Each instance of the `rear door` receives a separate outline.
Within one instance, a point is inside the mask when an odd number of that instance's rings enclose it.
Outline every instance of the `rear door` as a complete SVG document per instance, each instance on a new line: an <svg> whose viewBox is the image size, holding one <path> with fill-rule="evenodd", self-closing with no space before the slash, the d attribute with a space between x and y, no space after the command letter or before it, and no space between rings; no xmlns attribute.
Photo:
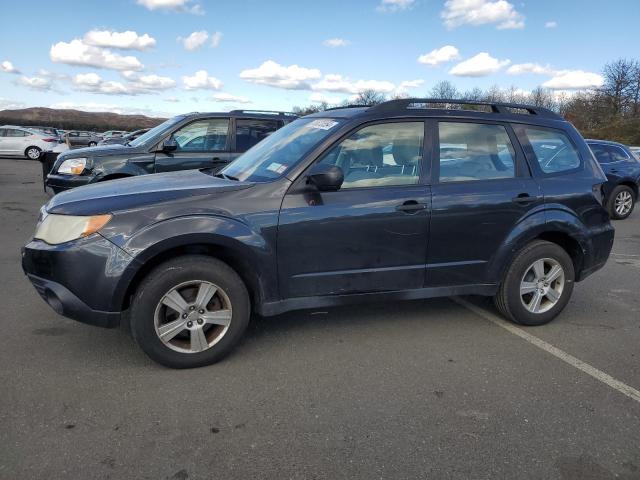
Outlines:
<svg viewBox="0 0 640 480"><path fill-rule="evenodd" d="M25 132L14 128L5 129L4 145L6 153L16 154L20 153L21 155L24 151L23 144L24 144Z"/></svg>
<svg viewBox="0 0 640 480"><path fill-rule="evenodd" d="M0 152L7 153L8 153L9 149L10 141L8 135L7 129L0 129Z"/></svg>
<svg viewBox="0 0 640 480"><path fill-rule="evenodd" d="M450 120L431 121L434 132L431 230L426 278L428 286L451 286L487 283L487 265L496 251L516 225L532 210L543 204L543 197L536 181L532 178L521 150L510 125L497 122Z"/></svg>
<svg viewBox="0 0 640 480"><path fill-rule="evenodd" d="M177 129L171 135L178 145L176 150L171 152L157 151L155 158L155 172L161 172L205 168L212 168L216 170L227 164L230 160L229 143L229 132L230 122L229 118L223 118L197 119Z"/></svg>

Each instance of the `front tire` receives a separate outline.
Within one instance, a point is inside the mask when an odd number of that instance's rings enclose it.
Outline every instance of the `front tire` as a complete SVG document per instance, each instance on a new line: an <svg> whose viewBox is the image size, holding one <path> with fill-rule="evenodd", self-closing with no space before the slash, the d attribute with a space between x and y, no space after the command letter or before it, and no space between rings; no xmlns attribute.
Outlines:
<svg viewBox="0 0 640 480"><path fill-rule="evenodd" d="M566 306L571 296L573 288L575 275L572 259L564 249L558 245L547 241L534 241L521 250L514 259L509 267L494 299L497 308L505 317L518 324L530 326L536 326L546 324L555 318Z"/></svg>
<svg viewBox="0 0 640 480"><path fill-rule="evenodd" d="M607 209L612 219L619 220L625 219L631 215L635 205L635 193L629 186L623 185L618 185L611 193L607 202Z"/></svg>
<svg viewBox="0 0 640 480"><path fill-rule="evenodd" d="M88 146L91 147L97 146L97 143L92 141L88 143Z"/></svg>
<svg viewBox="0 0 640 480"><path fill-rule="evenodd" d="M216 259L200 255L188 255L162 264L149 273L138 288L132 301L131 314L131 332L134 339L146 354L155 361L170 368L193 368L212 364L220 360L231 351L241 338L248 324L250 316L250 303L247 289L238 274L226 264Z"/></svg>
<svg viewBox="0 0 640 480"><path fill-rule="evenodd" d="M29 146L25 151L25 155L28 159L33 160L38 160L39 158L41 153L41 149L35 146Z"/></svg>

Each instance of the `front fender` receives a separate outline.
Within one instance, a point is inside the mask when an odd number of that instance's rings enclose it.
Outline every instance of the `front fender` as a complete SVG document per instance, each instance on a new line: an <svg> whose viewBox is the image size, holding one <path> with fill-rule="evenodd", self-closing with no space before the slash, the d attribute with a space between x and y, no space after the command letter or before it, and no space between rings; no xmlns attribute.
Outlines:
<svg viewBox="0 0 640 480"><path fill-rule="evenodd" d="M271 245L259 234L240 221L223 217L200 215L192 215L168 219L151 225L137 232L123 242L121 248L131 256L133 260L122 275L114 293L114 305L122 306L131 283L145 265L159 255L177 248L198 245L206 246L212 249L219 248L226 256L230 255L251 268L251 274L255 276L259 298L275 298L277 291L275 252Z"/></svg>

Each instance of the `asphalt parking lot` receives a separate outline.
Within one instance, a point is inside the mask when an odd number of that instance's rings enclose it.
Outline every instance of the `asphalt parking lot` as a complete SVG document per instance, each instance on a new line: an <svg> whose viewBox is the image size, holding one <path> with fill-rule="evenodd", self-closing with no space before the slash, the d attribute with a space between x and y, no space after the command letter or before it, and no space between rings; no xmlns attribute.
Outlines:
<svg viewBox="0 0 640 480"><path fill-rule="evenodd" d="M634 397L640 388L640 210L616 226L614 252L605 268L576 286L571 303L559 318L545 327L507 330L485 299L442 299L297 312L254 321L240 347L222 363L201 369L175 372L152 363L123 331L98 329L58 317L40 298L21 272L20 247L32 234L39 207L45 201L38 162L0 159L0 300L1 308L0 379L0 478L147 478L151 479L252 478L332 479L341 478L449 478L640 479L640 397Z"/></svg>

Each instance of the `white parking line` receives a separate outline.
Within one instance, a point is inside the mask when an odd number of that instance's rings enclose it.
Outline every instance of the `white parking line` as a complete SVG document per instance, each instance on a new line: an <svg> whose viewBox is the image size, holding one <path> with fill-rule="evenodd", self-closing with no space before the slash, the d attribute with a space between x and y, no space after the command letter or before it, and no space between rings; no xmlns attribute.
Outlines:
<svg viewBox="0 0 640 480"><path fill-rule="evenodd" d="M459 297L452 297L453 301L474 313L532 344L558 358L568 364L580 370L621 393L640 403L640 391L612 377L606 373L590 365L554 346L497 316Z"/></svg>

